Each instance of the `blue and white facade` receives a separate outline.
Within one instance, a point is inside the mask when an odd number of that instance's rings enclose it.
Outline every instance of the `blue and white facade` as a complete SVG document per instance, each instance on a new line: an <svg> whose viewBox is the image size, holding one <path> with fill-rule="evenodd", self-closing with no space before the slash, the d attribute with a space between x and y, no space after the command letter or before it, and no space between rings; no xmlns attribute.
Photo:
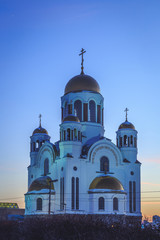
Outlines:
<svg viewBox="0 0 160 240"><path fill-rule="evenodd" d="M60 214L115 214L136 217L141 217L141 211L140 206L141 202L140 195L140 163L137 159L137 132L133 124L127 121L127 116L125 122L120 125L116 133L117 143L115 144L109 139L104 136L103 116L104 112L103 97L100 92L100 88L96 80L82 72L81 74L74 77L67 83L64 94L61 98L62 120L60 126L60 140L54 143L50 143L50 137L45 129L40 126L34 131L31 137L30 164L28 168L28 191L25 195L25 200L26 206L25 211L25 215Z"/></svg>

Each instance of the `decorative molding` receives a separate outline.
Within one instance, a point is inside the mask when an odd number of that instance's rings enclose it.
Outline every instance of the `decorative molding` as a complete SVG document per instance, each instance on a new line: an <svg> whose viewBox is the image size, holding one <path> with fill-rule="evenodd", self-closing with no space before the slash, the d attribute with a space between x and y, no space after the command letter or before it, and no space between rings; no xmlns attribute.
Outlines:
<svg viewBox="0 0 160 240"><path fill-rule="evenodd" d="M109 150L110 151L111 151L114 156L116 160L116 166L118 166L118 159L116 154L114 150L111 148L107 146L101 146L95 149L96 150L93 149L90 154L90 159L89 157L90 161L92 156L92 163L94 163L96 153L100 150L105 149Z"/></svg>

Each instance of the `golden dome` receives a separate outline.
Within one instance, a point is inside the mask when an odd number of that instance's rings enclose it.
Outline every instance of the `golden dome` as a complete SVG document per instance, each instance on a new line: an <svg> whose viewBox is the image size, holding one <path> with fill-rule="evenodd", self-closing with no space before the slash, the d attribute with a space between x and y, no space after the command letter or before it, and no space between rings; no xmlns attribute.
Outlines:
<svg viewBox="0 0 160 240"><path fill-rule="evenodd" d="M135 130L135 128L133 124L127 121L124 122L120 125L118 129L131 129Z"/></svg>
<svg viewBox="0 0 160 240"><path fill-rule="evenodd" d="M122 184L121 185L120 181L113 177L107 176L99 176L101 177L96 177L92 182L90 185L89 189L91 190L92 189L102 189L117 190L124 190Z"/></svg>
<svg viewBox="0 0 160 240"><path fill-rule="evenodd" d="M68 115L68 116L64 118L63 122L71 121L76 122L80 122L79 118L76 116L72 115Z"/></svg>
<svg viewBox="0 0 160 240"><path fill-rule="evenodd" d="M32 135L36 134L37 133L43 133L48 135L48 134L47 130L43 128L41 126L39 127L34 130Z"/></svg>
<svg viewBox="0 0 160 240"><path fill-rule="evenodd" d="M65 88L65 94L72 92L77 92L85 90L88 91L92 91L100 93L100 89L99 85L95 79L88 75L84 74L81 74L76 76L71 79L70 79Z"/></svg>
<svg viewBox="0 0 160 240"><path fill-rule="evenodd" d="M28 192L33 191L39 191L43 189L49 189L50 187L50 182L51 178L47 176L43 176L43 177L38 178L33 181L30 186ZM51 184L51 189L54 190L54 186L52 181Z"/></svg>

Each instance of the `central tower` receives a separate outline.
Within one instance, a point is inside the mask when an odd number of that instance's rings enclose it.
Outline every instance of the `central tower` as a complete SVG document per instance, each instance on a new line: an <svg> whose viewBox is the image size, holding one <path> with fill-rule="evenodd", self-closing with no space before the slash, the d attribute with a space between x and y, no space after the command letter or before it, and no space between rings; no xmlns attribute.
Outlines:
<svg viewBox="0 0 160 240"><path fill-rule="evenodd" d="M73 116L77 117L81 125L81 138L84 145L88 140L96 137L98 138L103 137L104 133L103 120L103 108L104 110L103 103L104 99L100 93L100 89L99 85L96 80L92 77L88 75L84 74L84 70L83 63L84 62L83 55L86 51L82 48L80 55L82 56L81 69L81 74L74 77L70 79L65 88L64 94L61 98L62 121L62 124L65 118L69 116ZM63 140L65 135L66 140L67 138L67 133L63 133ZM62 131L61 133L61 139L62 137Z"/></svg>

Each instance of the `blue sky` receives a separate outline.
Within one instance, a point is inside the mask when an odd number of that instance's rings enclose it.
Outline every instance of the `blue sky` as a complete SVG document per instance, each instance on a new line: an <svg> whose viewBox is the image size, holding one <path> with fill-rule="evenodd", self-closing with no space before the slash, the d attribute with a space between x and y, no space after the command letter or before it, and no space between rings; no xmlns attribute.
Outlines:
<svg viewBox="0 0 160 240"><path fill-rule="evenodd" d="M142 162L142 190L160 190L159 172L160 168L160 151L159 142L160 130L159 126L160 112L160 98L159 94L160 84L160 16L159 12L160 2L155 0L151 1L144 0L98 0L65 1L37 0L0 0L0 103L1 115L0 119L1 133L0 144L1 148L0 155L0 199L22 197L14 200L23 206L23 195L27 189L27 167L29 163L29 143L32 132L38 125L38 114L42 114L42 126L47 129L53 142L59 138L60 110L60 98L63 94L66 83L74 76L80 73L80 60L79 53L82 47L87 51L84 57L84 72L97 80L101 88L101 92L104 97L105 109L104 113L105 121L105 136L115 141L115 133L119 126L125 119L124 108L129 107L128 118L135 126L138 131L138 160ZM149 211L153 204L145 203L143 207L143 212L149 215L158 213L159 203L153 203L158 207ZM150 197L158 196L160 201L160 193L144 195Z"/></svg>

